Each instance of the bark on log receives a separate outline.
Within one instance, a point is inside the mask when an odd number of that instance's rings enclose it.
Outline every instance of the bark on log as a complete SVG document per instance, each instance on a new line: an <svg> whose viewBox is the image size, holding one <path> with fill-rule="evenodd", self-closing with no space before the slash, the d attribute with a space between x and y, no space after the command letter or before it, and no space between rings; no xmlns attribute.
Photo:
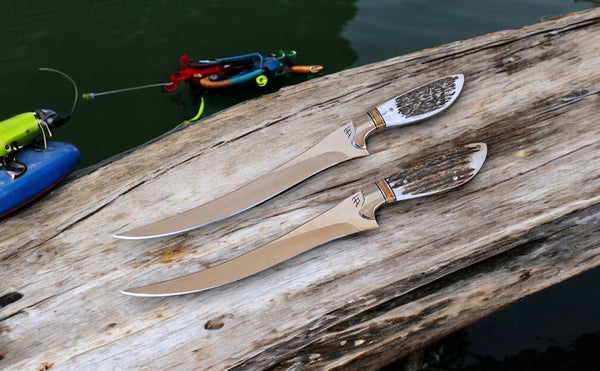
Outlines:
<svg viewBox="0 0 600 371"><path fill-rule="evenodd" d="M315 79L234 107L73 177L33 206L1 221L0 274L0 369L120 368L291 369L312 367L321 369L379 367L532 293L600 264L600 8L532 25L437 47ZM379 229L329 243L245 280L199 294L161 299L144 299L119 295L119 289L175 277L218 264L274 239L333 206L340 199L422 157L461 143L487 142L489 160L471 183L451 193L384 207L378 213ZM466 76L465 90L454 105L442 115L411 127L383 131L368 140L369 156L344 163L315 176L274 199L237 216L180 236L148 241L121 241L110 237L113 233L165 217L216 198L293 158L345 122L405 90L455 72Z"/></svg>

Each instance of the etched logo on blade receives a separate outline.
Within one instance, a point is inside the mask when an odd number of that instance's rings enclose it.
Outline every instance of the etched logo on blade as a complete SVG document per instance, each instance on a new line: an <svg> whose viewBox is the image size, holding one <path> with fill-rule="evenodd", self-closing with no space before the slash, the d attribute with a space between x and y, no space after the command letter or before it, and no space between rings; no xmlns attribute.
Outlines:
<svg viewBox="0 0 600 371"><path fill-rule="evenodd" d="M353 125L349 124L343 129L344 133L347 137L349 139L354 135L355 131L355 129Z"/></svg>
<svg viewBox="0 0 600 371"><path fill-rule="evenodd" d="M355 208L359 208L360 207L364 204L365 198L363 192L358 192L351 197L351 201L354 205Z"/></svg>
<svg viewBox="0 0 600 371"><path fill-rule="evenodd" d="M432 82L433 83L418 88L400 96L396 100L396 105L398 112L406 117L410 117L425 114L443 106L451 100L456 90L456 76L452 76Z"/></svg>

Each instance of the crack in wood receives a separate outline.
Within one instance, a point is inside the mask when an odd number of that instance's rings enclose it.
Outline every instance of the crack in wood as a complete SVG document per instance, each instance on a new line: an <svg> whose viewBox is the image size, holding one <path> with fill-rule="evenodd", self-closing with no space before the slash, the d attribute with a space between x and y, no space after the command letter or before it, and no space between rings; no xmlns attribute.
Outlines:
<svg viewBox="0 0 600 371"><path fill-rule="evenodd" d="M403 328L426 328L435 332L435 323L444 320L444 317L433 318L428 322L417 327L412 326L433 315L450 304L455 303L453 298L441 298L421 308L418 313L407 315L385 315L391 312L397 313L397 309L405 305L437 294L462 282L469 282L472 277L491 271L502 270L512 266L510 262L518 262L519 258L534 254L550 245L565 248L563 242L579 234L570 233L572 228L586 228L600 237L600 231L593 225L600 223L600 203L584 209L575 211L525 232L523 235L504 238L493 243L496 247L486 249L494 252L475 259L470 258L454 263L444 269L447 271L431 280L426 277L416 278L412 288L406 287L406 282L400 282L380 289L354 302L325 315L318 321L299 329L292 339L280 342L256 355L239 363L233 369L241 369L268 364L268 369L274 370L285 369L293 361L296 365L311 365L310 354L321 354L319 361L321 365L344 356L348 353L340 343L349 344L353 339L362 338L368 346L370 339L379 339L386 338L385 333L394 334L404 333ZM525 268L516 272L516 280L513 285L532 279L536 273L530 269ZM558 253L552 258L560 260L562 255ZM584 245L577 248L584 249Z"/></svg>

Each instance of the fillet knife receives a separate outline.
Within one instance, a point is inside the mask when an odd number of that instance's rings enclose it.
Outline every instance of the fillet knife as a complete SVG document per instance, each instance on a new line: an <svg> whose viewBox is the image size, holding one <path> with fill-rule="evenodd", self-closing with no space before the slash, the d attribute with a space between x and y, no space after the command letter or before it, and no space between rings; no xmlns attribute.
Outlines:
<svg viewBox="0 0 600 371"><path fill-rule="evenodd" d="M414 167L405 170L388 178L379 180L368 188L357 192L344 200L336 206L281 237L250 252L205 270L178 278L140 287L127 289L121 292L128 295L154 297L188 294L220 286L246 278L320 245L338 238L378 227L374 212L382 205L443 192L464 184L474 177L485 161L488 147L483 143L474 143L453 148Z"/></svg>
<svg viewBox="0 0 600 371"><path fill-rule="evenodd" d="M364 117L347 123L326 137L320 142L295 158L257 179L234 191L209 202L178 214L134 229L115 234L114 237L124 239L143 239L167 236L192 230L216 221L221 220L246 210L271 198L309 177L332 166L350 159L368 155L366 144L367 137L386 128L406 125L418 122L438 114L454 103L460 93L464 84L464 75L458 74L445 77L408 91L370 110Z"/></svg>

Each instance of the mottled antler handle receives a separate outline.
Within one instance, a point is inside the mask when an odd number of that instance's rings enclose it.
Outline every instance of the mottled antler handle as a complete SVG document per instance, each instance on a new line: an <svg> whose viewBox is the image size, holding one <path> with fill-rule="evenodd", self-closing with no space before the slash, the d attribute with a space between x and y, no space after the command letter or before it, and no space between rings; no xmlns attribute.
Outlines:
<svg viewBox="0 0 600 371"><path fill-rule="evenodd" d="M440 154L420 164L405 170L377 183L384 194L391 191L394 196L394 201L398 201L430 195L450 190L466 183L474 177L483 165L487 154L487 146L483 143L474 143L456 147ZM390 189L383 189L386 184Z"/></svg>
<svg viewBox="0 0 600 371"><path fill-rule="evenodd" d="M443 111L453 104L459 95L464 84L464 76L460 74L445 77L431 82L411 90L396 97L378 106L368 113L376 123L381 120L385 127L391 127L410 124L426 119Z"/></svg>
<svg viewBox="0 0 600 371"><path fill-rule="evenodd" d="M365 148L367 137L374 133L389 127L401 126L416 123L431 117L443 111L453 104L458 97L464 85L464 77L461 73L439 79L406 92L382 104L371 110L360 120L355 122L356 130L353 141L358 148Z"/></svg>

